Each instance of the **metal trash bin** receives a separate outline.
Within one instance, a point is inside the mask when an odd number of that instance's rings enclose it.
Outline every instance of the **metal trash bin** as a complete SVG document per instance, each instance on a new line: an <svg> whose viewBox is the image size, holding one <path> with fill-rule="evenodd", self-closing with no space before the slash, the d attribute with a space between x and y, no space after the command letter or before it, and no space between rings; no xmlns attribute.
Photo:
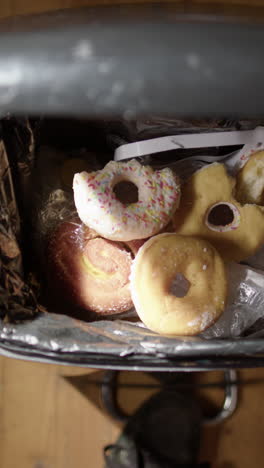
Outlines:
<svg viewBox="0 0 264 468"><path fill-rule="evenodd" d="M3 120L8 115L35 117L41 115L59 119L73 118L93 120L127 118L155 114L172 115L176 118L231 118L262 118L262 108L264 68L262 57L264 9L260 8L254 10L231 10L226 16L185 10L179 6L153 5L140 7L101 7L4 20L0 22L0 113ZM0 353L6 356L42 362L48 362L117 370L174 371L187 371L255 367L264 365L264 339L261 335L240 337L235 339L162 338L130 323L118 321L118 331L114 320L88 324L78 323L69 317L42 313L31 319L6 323L3 310L0 326ZM2 135L8 148L6 128L4 124ZM12 144L7 154L12 167ZM10 133L14 129L12 118L7 125Z"/></svg>

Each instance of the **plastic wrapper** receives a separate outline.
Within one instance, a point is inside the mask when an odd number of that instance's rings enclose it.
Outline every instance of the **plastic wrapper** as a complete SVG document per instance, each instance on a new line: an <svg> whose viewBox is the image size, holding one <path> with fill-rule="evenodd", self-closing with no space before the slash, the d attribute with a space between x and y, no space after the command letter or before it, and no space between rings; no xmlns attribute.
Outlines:
<svg viewBox="0 0 264 468"><path fill-rule="evenodd" d="M13 121L8 124L9 130L3 133L5 139L13 138L12 147L18 150L9 154L13 168L12 172L17 194L20 200L18 209L4 146L0 158L4 157L6 169L1 174L1 198L2 196L0 230L1 240L1 291L0 352L7 355L18 355L33 359L101 366L107 365L124 367L130 362L134 363L134 368L147 368L148 359L166 369L166 359L183 357L187 358L210 357L212 367L217 357L246 356L250 353L255 355L264 352L264 341L252 338L263 336L264 330L264 287L264 274L261 270L263 265L254 265L254 260L249 261L251 266L231 264L228 271L230 287L228 305L222 317L199 337L177 337L171 338L157 335L148 330L138 321L130 322L122 319L96 321L85 323L62 314L58 315L46 310L38 303L34 291L39 298L39 284L34 282L31 263L27 261L27 253L35 249L36 254L41 255L41 246L48 232L58 223L75 213L71 191L61 173L64 160L79 158L80 152L49 150L47 155L47 147L39 147L38 142L41 125L30 126L28 121ZM22 220L31 218L30 229L34 231L33 238L33 245L26 245L24 252L25 238L23 226L20 234L20 216ZM182 162L182 170L189 172L209 162L200 157L195 160ZM147 160L158 166L168 163L151 157ZM236 153L232 152L233 161L240 160L242 147ZM93 168L98 168L101 163L100 158L95 158L92 164ZM24 262L28 267L23 273L21 247L24 255ZM21 141L20 135L26 133L30 138ZM83 154L85 160L89 148L88 144ZM214 161L216 156L208 155ZM5 186L6 176L9 182ZM30 244L32 237L26 240Z"/></svg>
<svg viewBox="0 0 264 468"><path fill-rule="evenodd" d="M217 322L200 335L206 339L219 338L237 338L245 333L250 333L250 328L254 326L261 328L259 320L264 319L263 309L264 299L264 272L249 268L243 265L233 263L227 266L227 274L229 290L228 302L224 312Z"/></svg>
<svg viewBox="0 0 264 468"><path fill-rule="evenodd" d="M105 122L106 131L108 135L108 141L114 149L118 146L129 142L133 142L142 140L171 135L198 133L206 133L214 131L219 132L225 131L246 130L253 129L262 123L260 120L225 120L221 119L185 120L179 120L172 118L157 115L153 116L147 116L135 119L128 111L121 120Z"/></svg>

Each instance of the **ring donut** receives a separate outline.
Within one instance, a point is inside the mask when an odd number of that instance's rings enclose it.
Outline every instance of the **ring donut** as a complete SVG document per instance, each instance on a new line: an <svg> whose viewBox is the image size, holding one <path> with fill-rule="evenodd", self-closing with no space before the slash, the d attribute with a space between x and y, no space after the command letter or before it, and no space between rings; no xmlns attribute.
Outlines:
<svg viewBox="0 0 264 468"><path fill-rule="evenodd" d="M151 330L161 334L172 335L192 335L199 334L216 321L224 309L227 295L227 284L224 264L219 254L208 242L194 238L165 233L156 236L148 240L140 249L133 263L131 274L131 288L133 301L138 314L143 323Z"/></svg>
<svg viewBox="0 0 264 468"><path fill-rule="evenodd" d="M173 221L175 232L179 234L198 237L209 241L219 252L224 259L230 261L238 261L245 260L256 252L264 244L264 208L257 205L248 204L244 206L237 202L233 194L235 190L235 179L228 175L224 164L214 163L198 171L191 176L182 188L181 204Z"/></svg>
<svg viewBox="0 0 264 468"><path fill-rule="evenodd" d="M170 220L179 204L180 196L180 186L176 177L170 169L155 171L149 166L143 166L135 160L124 163L110 161L102 170L90 173L84 172L75 174L73 184L75 204L80 218L84 224L95 230L102 236L110 240L125 241L147 238L159 232ZM135 184L138 190L138 202L126 204L119 201L113 189L119 182L127 181Z"/></svg>
<svg viewBox="0 0 264 468"><path fill-rule="evenodd" d="M239 172L237 176L236 196L237 200L243 204L248 203L260 205L264 206L264 151L260 151L251 155L249 159L243 167Z"/></svg>

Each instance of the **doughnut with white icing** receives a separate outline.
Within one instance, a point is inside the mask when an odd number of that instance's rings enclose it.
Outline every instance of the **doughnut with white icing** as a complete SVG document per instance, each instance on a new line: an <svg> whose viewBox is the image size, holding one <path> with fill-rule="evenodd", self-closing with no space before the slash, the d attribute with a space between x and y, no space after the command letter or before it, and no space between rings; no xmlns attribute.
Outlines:
<svg viewBox="0 0 264 468"><path fill-rule="evenodd" d="M78 214L83 223L96 231L105 238L118 241L127 241L147 238L157 233L167 225L178 207L180 199L180 186L177 178L170 169L155 171L150 167L141 165L137 160L123 163L111 161L101 170L91 173L83 172L75 174L73 182L74 198ZM122 203L115 194L114 189L117 184L125 181L135 184L138 190L138 200L133 203Z"/></svg>

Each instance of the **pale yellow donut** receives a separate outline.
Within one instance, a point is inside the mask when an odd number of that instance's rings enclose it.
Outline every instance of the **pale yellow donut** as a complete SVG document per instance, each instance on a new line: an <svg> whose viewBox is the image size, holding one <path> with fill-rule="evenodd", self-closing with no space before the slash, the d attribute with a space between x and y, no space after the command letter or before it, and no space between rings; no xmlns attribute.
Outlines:
<svg viewBox="0 0 264 468"><path fill-rule="evenodd" d="M138 314L143 323L151 330L161 334L172 335L194 335L199 334L215 322L224 310L227 296L227 284L224 264L220 256L213 246L206 241L191 237L182 236L175 234L167 233L158 235L148 240L140 249L133 263L131 274L131 283L132 299ZM185 297L176 297L174 293L175 280L181 274L189 283L189 289Z"/></svg>
<svg viewBox="0 0 264 468"><path fill-rule="evenodd" d="M260 151L251 155L249 159L243 167L239 172L237 176L236 195L237 200L243 204L250 203L260 205L264 205L264 151Z"/></svg>
<svg viewBox="0 0 264 468"><path fill-rule="evenodd" d="M182 235L198 237L208 241L212 244L226 261L234 261L239 262L246 259L255 253L264 244L264 207L252 204L243 205L237 202L234 196L235 188L235 179L228 174L226 168L223 164L213 163L194 173L186 182L182 189L182 193L180 206L173 220L175 232ZM210 222L210 215L215 212L218 205L225 205L233 214L233 221L222 223L220 218L218 223L214 223Z"/></svg>

